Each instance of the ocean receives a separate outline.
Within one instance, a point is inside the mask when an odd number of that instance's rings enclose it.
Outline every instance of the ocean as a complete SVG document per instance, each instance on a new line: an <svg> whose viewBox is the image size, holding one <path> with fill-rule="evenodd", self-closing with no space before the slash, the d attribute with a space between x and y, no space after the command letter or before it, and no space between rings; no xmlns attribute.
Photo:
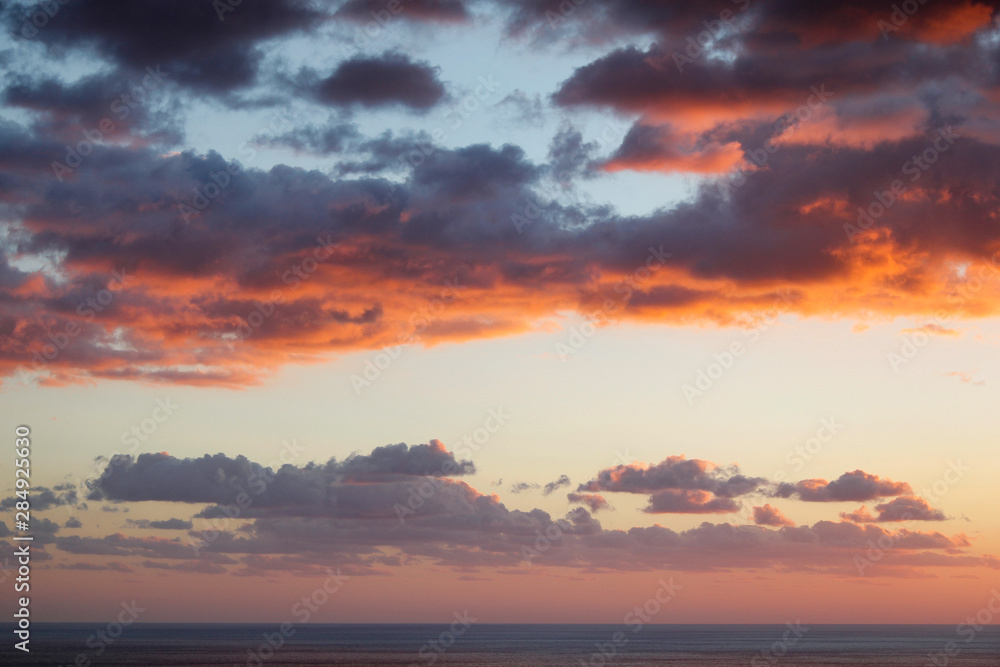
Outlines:
<svg viewBox="0 0 1000 667"><path fill-rule="evenodd" d="M1000 667L1000 626L957 628L953 625L647 625L640 627L616 625L497 624L437 625L309 624L283 627L273 624L136 624L121 628L86 624L32 624L30 654L15 650L11 624L4 624L6 638L0 651L2 665L145 666L309 666L466 665L476 667L603 666L632 667L652 665L715 667L734 665L796 667L803 666Z"/></svg>

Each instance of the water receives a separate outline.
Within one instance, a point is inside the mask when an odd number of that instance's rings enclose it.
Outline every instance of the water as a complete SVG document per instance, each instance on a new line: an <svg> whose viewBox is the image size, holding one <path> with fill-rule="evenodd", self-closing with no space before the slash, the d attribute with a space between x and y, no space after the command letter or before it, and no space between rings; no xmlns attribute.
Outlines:
<svg viewBox="0 0 1000 667"><path fill-rule="evenodd" d="M616 625L471 625L452 640L449 625L287 625L284 638L278 624L134 624L108 644L95 635L105 625L33 623L29 655L13 649L11 626L5 623L0 658L3 665L137 665L160 666L277 665L286 666L350 665L361 666L410 665L463 665L483 667L608 665L622 667L657 665L712 667L735 665L794 667L804 666L1000 667L1000 626L987 626L973 636L957 634L955 625L843 625L801 626L798 637L785 626L757 625L647 625L634 632L635 627ZM958 652L950 656L943 652L950 641L957 644ZM265 633L282 646L273 651L264 640ZM448 647L429 643L441 639Z"/></svg>

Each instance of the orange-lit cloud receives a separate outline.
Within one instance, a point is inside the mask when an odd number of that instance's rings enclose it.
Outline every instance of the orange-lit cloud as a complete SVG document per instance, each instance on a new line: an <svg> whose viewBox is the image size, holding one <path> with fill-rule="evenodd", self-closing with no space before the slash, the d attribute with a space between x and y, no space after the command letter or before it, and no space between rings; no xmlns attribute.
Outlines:
<svg viewBox="0 0 1000 667"><path fill-rule="evenodd" d="M179 149L180 109L137 110L113 141L97 143L82 165L53 175L53 156L66 159L66 128L85 127L104 111L96 92L114 89L113 75L69 83L26 76L5 89L6 98L33 121L0 125L0 167L12 230L0 260L0 375L9 382L60 384L112 379L240 387L260 381L285 364L321 362L339 353L473 340L537 331L556 314L576 312L600 326L618 321L745 326L771 313L846 318L910 316L933 319L940 333L960 330L960 319L995 315L1000 303L1000 251L995 82L987 75L998 47L984 38L993 4L968 2L923 6L886 37L876 26L894 10L864 1L792 11L770 0L740 9L741 25L679 70L674 52L704 29L705 13L734 7L732 2L659 5L617 0L599 10L581 6L562 28L590 41L603 29L609 34L656 33L649 49L619 48L578 67L552 93L551 102L570 118L580 108L629 114L632 128L600 146L564 127L544 158L532 159L514 143L486 142L454 147L408 129L368 137L347 119L289 124L261 144L332 158L328 174L287 165L231 171L233 156ZM317 18L314 11L280 2L278 26L254 11L233 31L163 46L164 59L178 68L171 92L222 96L250 85L260 64L248 56L258 38L291 35ZM583 192L590 179L625 170L691 175L690 198L631 217L587 198L570 203L552 192ZM124 72L149 48L128 28L96 22L88 45ZM432 88L409 89L401 80L380 93L350 89L347 102L423 109L444 99L435 74L422 70ZM190 79L192 52L210 42L228 64L201 81ZM468 20L460 3L444 14L428 4L413 7L410 23ZM76 49L85 37L54 25L39 37L46 49ZM509 34L525 36L536 7L509 8ZM309 104L330 106L314 87L334 74L302 74ZM172 19L147 8L128 19L141 29ZM367 3L351 2L335 18L356 21ZM91 6L66 10L90 18ZM377 67L400 65L387 55Z"/></svg>
<svg viewBox="0 0 1000 667"><path fill-rule="evenodd" d="M785 516L776 508L769 504L753 508L753 517L755 525L772 526L794 526L795 522Z"/></svg>

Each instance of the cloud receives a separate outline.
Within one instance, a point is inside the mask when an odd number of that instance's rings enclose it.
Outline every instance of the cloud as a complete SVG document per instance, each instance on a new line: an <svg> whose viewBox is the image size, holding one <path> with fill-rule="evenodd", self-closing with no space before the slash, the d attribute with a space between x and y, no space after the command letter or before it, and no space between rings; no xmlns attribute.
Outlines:
<svg viewBox="0 0 1000 667"><path fill-rule="evenodd" d="M902 329L902 333L907 333L912 334L917 332L934 335L947 336L952 336L956 337L962 335L959 331L955 329L944 327L935 323L928 323L919 327Z"/></svg>
<svg viewBox="0 0 1000 667"><path fill-rule="evenodd" d="M862 506L853 512L844 512L840 513L840 517L845 520L860 524L867 523L873 523L877 521L871 514L866 506Z"/></svg>
<svg viewBox="0 0 1000 667"><path fill-rule="evenodd" d="M61 563L57 566L62 569L86 571L107 571L123 573L131 573L135 571L132 568L120 562L114 561L104 564L97 564L84 562L70 563Z"/></svg>
<svg viewBox="0 0 1000 667"><path fill-rule="evenodd" d="M183 140L183 129L180 125L177 104L171 102L169 93L158 89L163 82L147 79L148 87L141 87L139 78L126 78L118 73L101 73L83 77L70 83L51 77L34 78L23 74L12 77L2 92L2 101L8 105L36 112L35 127L47 136L75 144L88 135L96 134L106 141L148 143L174 145ZM143 92L137 97L133 92L137 89Z"/></svg>
<svg viewBox="0 0 1000 667"><path fill-rule="evenodd" d="M801 68L789 72L776 63L781 56L751 53L740 59L741 64L762 66L766 63L776 68L749 76L717 60L700 59L686 65L683 73L678 73L673 53L654 43L647 51L632 47L619 49L577 69L553 95L553 102L564 107L604 106L631 113L640 113L650 120L664 121L686 119L690 126L703 126L697 118L699 112L708 119L733 120L760 111L776 116L805 102L810 86L824 81L833 91L843 91L847 85L842 72L834 73L828 68L821 71L810 71L811 61L806 56ZM863 84L855 83L852 87L857 91ZM664 76L669 71L676 76Z"/></svg>
<svg viewBox="0 0 1000 667"><path fill-rule="evenodd" d="M379 57L358 56L341 63L333 73L316 84L316 91L319 99L328 105L341 106L357 105L369 108L398 105L423 112L438 104L445 96L445 88L437 77L436 70L426 63L416 62L403 54L387 53Z"/></svg>
<svg viewBox="0 0 1000 667"><path fill-rule="evenodd" d="M519 89L515 89L491 107L496 110L501 110L507 113L511 122L520 126L540 127L545 123L544 102L539 94L529 95Z"/></svg>
<svg viewBox="0 0 1000 667"><path fill-rule="evenodd" d="M893 532L876 527L821 521L812 526L771 528L706 523L681 533L658 525L606 531L580 507L559 521L536 509L530 512L510 511L488 496L480 496L464 511L448 515L413 515L402 527L395 519L332 523L324 518L256 519L250 529L237 534L221 533L209 543L196 534L189 541L137 539L114 534L105 538L62 538L56 546L67 552L114 556L132 556L203 561L226 567L247 558L258 559L252 568L234 574L265 575L274 568L287 572L312 572L318 567L352 563L363 569L383 564L391 568L402 564L399 560L383 562L392 553L401 553L406 563L426 562L440 566L502 568L526 566L526 558L537 566L629 571L641 571L668 568L686 571L709 571L734 568L781 567L792 570L821 571L836 576L857 577L850 557L866 551L871 540L893 544L881 564L886 575L917 561L928 551L941 551L938 566L982 566L983 560L961 553L971 545L965 537L904 530ZM558 535L549 549L538 551L534 546L537 531ZM198 557L190 544L199 544Z"/></svg>
<svg viewBox="0 0 1000 667"><path fill-rule="evenodd" d="M33 539L32 544L39 547L52 543L61 538L54 537L60 531L60 526L53 521L35 516L30 519L30 533ZM12 534L9 530L0 529L0 534L6 532Z"/></svg>
<svg viewBox="0 0 1000 667"><path fill-rule="evenodd" d="M643 511L647 513L683 513L694 514L717 513L729 513L738 511L740 507L736 502L729 498L718 498L708 491L684 489L667 489L656 492L650 496L649 503Z"/></svg>
<svg viewBox="0 0 1000 667"><path fill-rule="evenodd" d="M44 486L36 486L31 489L30 495L31 509L38 512L45 511L58 506L71 505L75 506L78 502L76 488L71 485L60 485L51 489ZM16 503L22 500L15 495L3 499L0 503L0 511L14 511Z"/></svg>
<svg viewBox="0 0 1000 667"><path fill-rule="evenodd" d="M943 521L949 519L942 511L931 507L926 499L910 496L902 496L887 502L876 505L877 516L872 516L865 506L852 513L841 513L841 517L852 522L859 523L918 521Z"/></svg>
<svg viewBox="0 0 1000 667"><path fill-rule="evenodd" d="M50 58L100 57L76 79L21 73L4 86L21 122L0 121L0 181L17 238L0 259L0 375L55 385L113 379L237 387L261 381L288 363L317 363L333 353L516 335L539 330L555 312L587 314L612 297L622 304L608 321L739 326L773 309L804 317L983 317L997 314L1000 302L996 191L1000 141L990 70L1000 47L985 38L991 5L925 7L885 40L876 25L888 10L861 1L836 9L795 8L783 0L741 3L584 3L551 32L545 3L505 2L511 34L558 34L588 48L571 51L584 58L602 43L601 56L572 70L549 98L566 119L538 162L517 144L497 145L394 126L390 131L348 121L358 107L428 111L448 97L437 69L397 53L355 55L318 72L285 62L294 38L310 46L327 38L311 28L334 16L350 30L371 3L348 3L329 10L290 0L235 8L220 20L212 6L192 1L136 7L73 0L35 38ZM278 103L301 112L286 129L247 142L252 151L291 147L309 168L267 160L235 169L234 154L163 149L192 123L186 102L191 95L251 110ZM138 106L108 141L96 143L80 165L54 179L52 163L69 159L66 139L103 115L105 100L159 64L165 75L162 105ZM650 203L646 214L623 214L579 186L614 179L609 168L688 174L685 199ZM674 59L724 8L737 12L748 27L715 37L711 50L678 72ZM465 4L412 2L400 12L405 30L437 31L444 16L464 16ZM598 140L575 129L592 107L625 116L633 124ZM849 230L895 178L906 190L864 233ZM670 257L637 289L619 282L646 262L652 248ZM442 312L436 308L446 281L463 286ZM4 9L5 22L16 32L24 24L20 5ZM61 340L69 327L73 343L51 358L50 338ZM547 109L512 93L498 113L513 106ZM99 311L85 304L112 287L115 297ZM926 172L913 161L931 148L939 153ZM300 264L315 261L319 267L303 280ZM46 267L34 274L16 268L34 262ZM619 48L639 36L652 46ZM258 303L270 314L251 325ZM111 273L124 270L128 280L121 287ZM176 39L162 31L182 25ZM18 57L34 73L30 54Z"/></svg>
<svg viewBox="0 0 1000 667"><path fill-rule="evenodd" d="M831 170L820 175L793 159L794 147L778 153L771 168L786 181L755 171L725 206L709 191L699 201L649 219L594 222L576 232L540 221L516 233L509 213L522 208L541 172L515 147L474 146L456 150L437 150L412 170L409 185L374 179L342 181L286 167L240 173L192 226L181 226L176 206L227 165L220 155L144 156L141 150L96 149L86 172L60 186L60 197L26 202L29 233L23 253L59 255L69 280L60 286L30 281L11 269L8 341L0 350L0 370L8 375L23 371L54 383L113 378L199 384L243 385L292 360L307 362L328 351L391 346L415 336L427 343L518 333L557 309L586 309L613 295L617 277L644 264L652 247L673 254L648 284L631 293L623 318L677 322L713 316L725 324L775 304L790 312L819 313L837 299L836 310L850 310L844 296L865 291L837 289L850 283L853 250L829 251L849 243L829 233L832 209L814 208L809 216L823 218L823 225L798 225L776 234L762 218L741 220L757 186L806 206L818 181L836 188L853 186L833 182L856 167L843 162L847 150L815 162ZM30 189L32 160L47 170L53 153L37 157L18 131L0 127L0 141L22 156L15 181ZM445 311L416 330L412 322L440 296L447 281L463 286ZM911 284L884 302L934 309L933 290ZM72 343L51 361L42 356L44 342L69 327L80 327ZM75 311L110 286L116 298L89 322ZM811 287L795 287L786 298L752 286L761 281L808 279ZM306 281L297 277L293 268L316 253L328 257ZM276 292L280 298L258 328L246 325L257 303L270 303ZM276 223L289 196L298 203L294 230ZM555 219L587 219L586 210L554 206L547 209ZM107 204L102 215L86 211L96 191ZM407 268L406 254L421 256L419 276ZM102 228L113 218L123 232L108 239ZM972 231L958 211L940 213ZM475 247L476 265L455 259ZM531 296L532 309L513 308L513 301ZM138 209L136 200L161 202L158 209ZM110 271L125 271L125 290L116 283ZM169 315L178 307L192 315L181 320ZM973 184L984 174L955 174ZM915 230L907 244L919 243L925 232ZM992 289L978 291L985 308ZM378 229L378 243L361 231ZM907 226L924 219L912 211ZM258 261L246 263L247 253L257 253ZM707 287L720 280L731 288Z"/></svg>
<svg viewBox="0 0 1000 667"><path fill-rule="evenodd" d="M427 195L431 201L474 202L500 196L511 190L516 190L533 182L538 174L537 168L527 162L522 148L507 144L496 150L486 144L477 144L451 151L438 151L424 161L413 171L412 184Z"/></svg>
<svg viewBox="0 0 1000 667"><path fill-rule="evenodd" d="M483 494L461 481L437 475L433 465L443 457L437 446L420 450L391 448L385 452L354 455L347 460L282 466L261 489L247 483L248 472L266 469L246 459L208 456L197 459L176 459L165 455L114 464L102 480L122 475L115 483L97 488L129 497L191 503L220 502L245 488L249 497L239 506L208 505L185 536L171 539L114 534L103 537L55 537L56 549L75 554L160 561L196 561L179 567L230 572L242 576L269 576L275 569L305 575L318 573L317 568L349 565L366 574L387 574L401 566L424 562L444 567L512 569L528 564L599 571L607 570L638 571L667 568L694 571L762 567L823 571L834 576L856 576L851 558L870 549L869 542L892 544L879 568L888 576L914 567L980 567L987 561L967 553L968 537L902 529L894 532L872 524L820 521L811 526L792 526L771 506L756 507L755 520L769 525L742 526L708 522L681 532L659 525L606 530L585 507L576 507L559 519L539 509L509 510L495 494ZM714 467L701 460L671 457L662 466L632 467L621 476L597 475L598 483L652 493L647 513L724 513L738 508L734 499L699 488L674 488L666 485L694 487L713 484L733 492L747 485L733 483L737 470ZM569 500L600 511L608 505L599 494L569 494ZM147 481L159 465L170 485ZM538 550L537 535L548 535L552 546ZM139 529L147 524L140 519L129 525ZM929 563L926 554L934 552L937 560ZM886 516L898 507L888 502Z"/></svg>
<svg viewBox="0 0 1000 667"><path fill-rule="evenodd" d="M338 498L330 489L335 485L360 498L367 494L366 484L378 482L406 485L421 477L472 474L476 469L470 461L457 461L440 441L434 440L429 444L408 446L402 443L375 448L369 455L355 454L339 462L333 459L324 464L312 463L304 467L285 465L275 471L250 461L245 457L230 458L222 453L197 459L178 459L165 453L140 455L134 459L130 456L118 455L111 459L100 478L90 483L89 498L94 500L135 501L170 501L219 504L246 503L249 498L256 509L290 506L309 506L322 507L338 503Z"/></svg>
<svg viewBox="0 0 1000 667"><path fill-rule="evenodd" d="M974 379L974 372L955 371L942 374L946 377L954 377L958 379L963 383L968 384L972 384L978 386L982 386L986 384L985 381L977 380Z"/></svg>
<svg viewBox="0 0 1000 667"><path fill-rule="evenodd" d="M517 494L524 492L541 488L540 484L528 482L516 482L511 485L510 492Z"/></svg>
<svg viewBox="0 0 1000 667"><path fill-rule="evenodd" d="M637 123L630 130L619 148L603 163L603 169L610 171L632 170L639 171L722 174L743 163L744 152L735 140L724 144L694 136L686 137L675 132L668 126L654 126Z"/></svg>
<svg viewBox="0 0 1000 667"><path fill-rule="evenodd" d="M909 484L904 482L897 483L859 470L845 473L835 480L829 482L823 479L814 479L801 481L794 484L784 483L779 486L776 496L786 498L794 495L804 502L826 502L867 501L885 497L911 495L913 491Z"/></svg>
<svg viewBox="0 0 1000 667"><path fill-rule="evenodd" d="M71 517L64 523L64 527L69 528L82 528L82 523L75 517Z"/></svg>
<svg viewBox="0 0 1000 667"><path fill-rule="evenodd" d="M807 502L833 502L873 500L879 498L912 494L912 488L905 482L895 482L858 470L846 473L832 483L822 479L803 480L799 482L774 484L762 477L752 477L742 474L737 466L721 467L708 461L675 455L655 464L633 463L600 470L594 478L578 487L579 492L618 492L652 494L644 511L648 513L732 513L740 509L737 498L753 495L796 499ZM763 523L759 525L794 525L779 522L787 521L773 506L754 507L754 516L766 520L778 520L776 524Z"/></svg>
<svg viewBox="0 0 1000 667"><path fill-rule="evenodd" d="M600 471L594 479L579 486L578 491L610 491L636 493L649 493L665 489L705 490L723 497L735 497L753 492L766 483L765 478L750 478L740 474L737 467L723 468L711 462L699 459L686 459L684 455L670 456L655 465L637 464L621 465Z"/></svg>
<svg viewBox="0 0 1000 667"><path fill-rule="evenodd" d="M885 497L912 494L910 484L883 479L860 470L846 473L832 483L818 478L792 483L774 484L762 477L750 477L742 474L737 466L721 467L708 461L675 455L655 464L634 463L601 470L594 478L578 487L579 492L619 492L651 494L645 513L729 513L739 511L741 505L733 499L751 495L792 498L807 502L865 501ZM754 507L754 518L780 521L774 524L764 523L758 525L795 525L782 523L787 520L773 506Z"/></svg>
<svg viewBox="0 0 1000 667"><path fill-rule="evenodd" d="M146 560L140 564L146 568L195 573L208 574L219 574L229 572L226 568L216 563L204 561L185 561L174 563Z"/></svg>
<svg viewBox="0 0 1000 667"><path fill-rule="evenodd" d="M156 538L152 537L139 538L126 536L122 532L102 537L85 537L76 535L56 538L55 545L58 550L77 555L112 556L134 556L150 558L160 558L176 560L201 559L217 563L231 564L236 562L230 557L219 553L199 553L192 548L190 540Z"/></svg>
<svg viewBox="0 0 1000 667"><path fill-rule="evenodd" d="M879 522L905 521L909 520L928 521L942 521L948 519L941 510L931 508L927 500L917 497L900 497L876 506Z"/></svg>
<svg viewBox="0 0 1000 667"><path fill-rule="evenodd" d="M37 517L31 517L31 534L33 538L33 543L41 547L47 544L51 544L55 539L55 534L59 532L59 524L49 520ZM5 522L0 521L0 537L9 537L15 533L9 528Z"/></svg>
<svg viewBox="0 0 1000 667"><path fill-rule="evenodd" d="M591 494L569 493L566 498L572 503L586 505L592 514L602 510L611 509L610 505L604 497L598 494Z"/></svg>
<svg viewBox="0 0 1000 667"><path fill-rule="evenodd" d="M794 522L785 516L776 508L769 504L761 506L757 506L753 508L753 517L755 525L780 527L783 526L795 526Z"/></svg>
<svg viewBox="0 0 1000 667"><path fill-rule="evenodd" d="M469 21L470 15L463 0L407 0L394 4L377 0L348 0L333 14L339 18L343 18L366 24L374 19L383 25L396 18L413 21L444 23Z"/></svg>
<svg viewBox="0 0 1000 667"><path fill-rule="evenodd" d="M937 60L937 54L989 27L994 3L939 5L929 11L924 7L895 30L892 8L865 0L812 8L794 7L786 0L739 3L720 1L704 3L672 3L668 6L623 0L594 7L576 7L571 15L559 21L591 41L617 35L658 33L648 51L622 47L577 70L555 96L562 104L606 104L641 112L672 110L677 115L685 114L692 102L708 103L715 113L725 113L724 104L744 113L781 99L789 84L806 82L801 91L823 80L846 93L870 92L876 82L918 81L939 77L948 65ZM515 25L536 24L539 33L545 32L545 6L524 7ZM964 70L964 64L949 64L953 69ZM691 45L700 42L705 48L693 50ZM710 57L708 50L724 57Z"/></svg>
<svg viewBox="0 0 1000 667"><path fill-rule="evenodd" d="M563 474L557 479L552 482L545 484L542 493L547 496L559 489L571 485L571 480L567 475Z"/></svg>
<svg viewBox="0 0 1000 667"><path fill-rule="evenodd" d="M789 3L783 0L773 0L765 4L760 28L752 42L761 46L768 41L789 34L795 34L808 45L855 39L872 42L885 41L886 37L936 44L948 44L961 41L989 22L992 3L953 3L924 7L897 27L893 9L867 0L854 0L836 5L812 6L802 13L788 13Z"/></svg>
<svg viewBox="0 0 1000 667"><path fill-rule="evenodd" d="M398 558L390 557L376 557L365 560L345 558L338 555L335 568L328 563L316 563L307 556L292 555L268 556L250 554L240 558L241 568L233 571L234 575L243 577L256 576L270 577L278 573L292 573L299 576L327 576L336 569L339 573L350 577L361 576L388 576L390 571L378 566L388 564L396 566L401 564Z"/></svg>
<svg viewBox="0 0 1000 667"><path fill-rule="evenodd" d="M143 519L137 520L129 519L125 521L128 526L143 529L180 530L192 530L193 524L191 521L174 518L164 520L147 520Z"/></svg>
<svg viewBox="0 0 1000 667"><path fill-rule="evenodd" d="M339 464L339 471L350 481L368 481L431 475L436 476L474 474L475 465L469 460L457 461L453 453L447 450L444 444L438 440L432 440L429 444L411 445L400 444L377 447L369 455L353 454Z"/></svg>
<svg viewBox="0 0 1000 667"><path fill-rule="evenodd" d="M512 8L507 27L508 32L515 36L527 36L539 40L556 32L561 37L575 38L585 43L604 42L615 36L634 34L647 34L651 31L682 34L691 30L695 35L706 27L701 22L718 16L723 9L736 10L734 3L715 0L700 3L689 0L674 1L668 6L634 0L616 0L595 6L588 3L575 4L570 12L557 6L525 0L514 0L508 3Z"/></svg>
<svg viewBox="0 0 1000 667"><path fill-rule="evenodd" d="M91 49L126 72L141 72L147 67L160 66L173 81L203 92L220 94L249 86L256 81L263 56L262 45L268 40L303 32L323 15L299 0L276 0L266 3L247 3L238 7L217 3L233 11L219 14L216 7L196 0L156 1L137 5L126 0L75 0L59 6L59 10L37 34L29 35L49 47L50 54L58 54L69 48L81 51ZM12 32L22 31L26 19L46 3L40 3L6 13L7 24Z"/></svg>
<svg viewBox="0 0 1000 667"><path fill-rule="evenodd" d="M268 134L255 138L254 142L269 146L288 147L300 152L306 152L321 155L330 155L347 150L352 140L356 140L359 136L357 128L354 124L345 122L334 116L329 118L325 124L319 125L310 125L304 124L295 126L283 132Z"/></svg>

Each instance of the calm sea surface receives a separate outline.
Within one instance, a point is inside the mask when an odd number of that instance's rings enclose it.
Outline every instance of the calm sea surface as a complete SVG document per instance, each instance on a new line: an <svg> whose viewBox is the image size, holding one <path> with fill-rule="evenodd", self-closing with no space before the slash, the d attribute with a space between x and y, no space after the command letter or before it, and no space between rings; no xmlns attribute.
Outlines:
<svg viewBox="0 0 1000 667"><path fill-rule="evenodd" d="M11 625L6 624L0 658L2 665L178 665L193 666L240 665L368 665L466 665L480 667L609 665L623 667L646 665L688 665L701 667L735 665L796 667L803 666L1000 667L1000 626L988 626L976 633L959 635L953 625L912 626L833 625L801 626L794 632L785 626L755 625L647 625L635 632L633 627L610 625L472 625L453 635L448 625L300 625L286 628L287 637L281 634L280 625L134 624L110 642L95 634L106 626L83 624L33 624L29 654L14 650ZM951 655L945 650L952 641Z"/></svg>

